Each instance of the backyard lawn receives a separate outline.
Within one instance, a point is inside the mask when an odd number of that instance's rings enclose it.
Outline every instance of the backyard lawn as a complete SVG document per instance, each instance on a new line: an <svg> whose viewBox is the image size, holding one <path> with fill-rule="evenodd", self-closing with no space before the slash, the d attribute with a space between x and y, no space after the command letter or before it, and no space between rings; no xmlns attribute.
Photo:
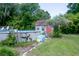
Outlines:
<svg viewBox="0 0 79 59"><path fill-rule="evenodd" d="M43 43L35 49L34 49L30 52L26 55L28 55L32 56L32 55L36 56L34 55L39 56L76 56L74 55L79 56L79 35L63 35L63 37L61 38L56 38L48 39Z"/></svg>

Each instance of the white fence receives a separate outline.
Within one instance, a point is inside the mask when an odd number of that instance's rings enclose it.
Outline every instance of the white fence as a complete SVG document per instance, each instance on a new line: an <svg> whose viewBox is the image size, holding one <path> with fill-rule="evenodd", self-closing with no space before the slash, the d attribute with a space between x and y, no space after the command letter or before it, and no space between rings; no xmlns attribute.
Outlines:
<svg viewBox="0 0 79 59"><path fill-rule="evenodd" d="M14 33L16 37L16 40L19 42L25 42L27 39L28 41L33 40L31 41L35 40L40 33L38 31L30 30L31 31L27 30L24 31L22 30L23 31L19 30L15 32ZM4 40L8 37L9 31L0 31L0 41Z"/></svg>
<svg viewBox="0 0 79 59"><path fill-rule="evenodd" d="M5 40L7 38L8 34L9 33L0 33L0 41Z"/></svg>
<svg viewBox="0 0 79 59"><path fill-rule="evenodd" d="M32 40L32 41L36 39L37 39L37 37L40 33L38 31L34 31L30 30L32 31L18 31L18 33L16 35L17 41L22 42L28 41Z"/></svg>

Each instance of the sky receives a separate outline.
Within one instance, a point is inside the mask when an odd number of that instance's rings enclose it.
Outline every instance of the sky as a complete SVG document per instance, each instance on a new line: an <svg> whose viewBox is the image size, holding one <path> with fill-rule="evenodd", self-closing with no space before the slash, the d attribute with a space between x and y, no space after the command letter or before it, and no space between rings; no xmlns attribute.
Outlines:
<svg viewBox="0 0 79 59"><path fill-rule="evenodd" d="M49 12L51 16L51 18L52 18L57 15L61 14L65 14L67 12L68 8L67 9L67 4L63 3L39 3L41 9L42 9Z"/></svg>

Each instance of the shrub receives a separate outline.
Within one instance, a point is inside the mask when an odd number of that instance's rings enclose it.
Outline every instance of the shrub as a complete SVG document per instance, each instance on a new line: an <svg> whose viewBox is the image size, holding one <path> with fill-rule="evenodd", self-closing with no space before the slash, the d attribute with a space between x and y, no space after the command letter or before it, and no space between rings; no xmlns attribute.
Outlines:
<svg viewBox="0 0 79 59"><path fill-rule="evenodd" d="M59 26L60 25L56 25L54 26L54 30L52 30L49 34L48 32L48 36L52 38L55 37L61 37L61 30Z"/></svg>
<svg viewBox="0 0 79 59"><path fill-rule="evenodd" d="M0 47L0 56L14 56L18 55L17 51L11 48L7 47Z"/></svg>
<svg viewBox="0 0 79 59"><path fill-rule="evenodd" d="M61 33L60 28L58 25L54 27L53 37L61 37Z"/></svg>
<svg viewBox="0 0 79 59"><path fill-rule="evenodd" d="M2 43L2 45L13 46L16 44L16 37L14 35L10 34L9 34L8 38L0 43Z"/></svg>

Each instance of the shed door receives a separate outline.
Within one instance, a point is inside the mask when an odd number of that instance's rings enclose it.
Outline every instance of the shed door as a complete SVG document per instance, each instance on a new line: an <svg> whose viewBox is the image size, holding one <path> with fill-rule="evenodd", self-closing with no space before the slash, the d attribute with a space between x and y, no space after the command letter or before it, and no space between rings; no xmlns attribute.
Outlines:
<svg viewBox="0 0 79 59"><path fill-rule="evenodd" d="M50 26L46 26L46 33L50 33L52 31L52 27Z"/></svg>

